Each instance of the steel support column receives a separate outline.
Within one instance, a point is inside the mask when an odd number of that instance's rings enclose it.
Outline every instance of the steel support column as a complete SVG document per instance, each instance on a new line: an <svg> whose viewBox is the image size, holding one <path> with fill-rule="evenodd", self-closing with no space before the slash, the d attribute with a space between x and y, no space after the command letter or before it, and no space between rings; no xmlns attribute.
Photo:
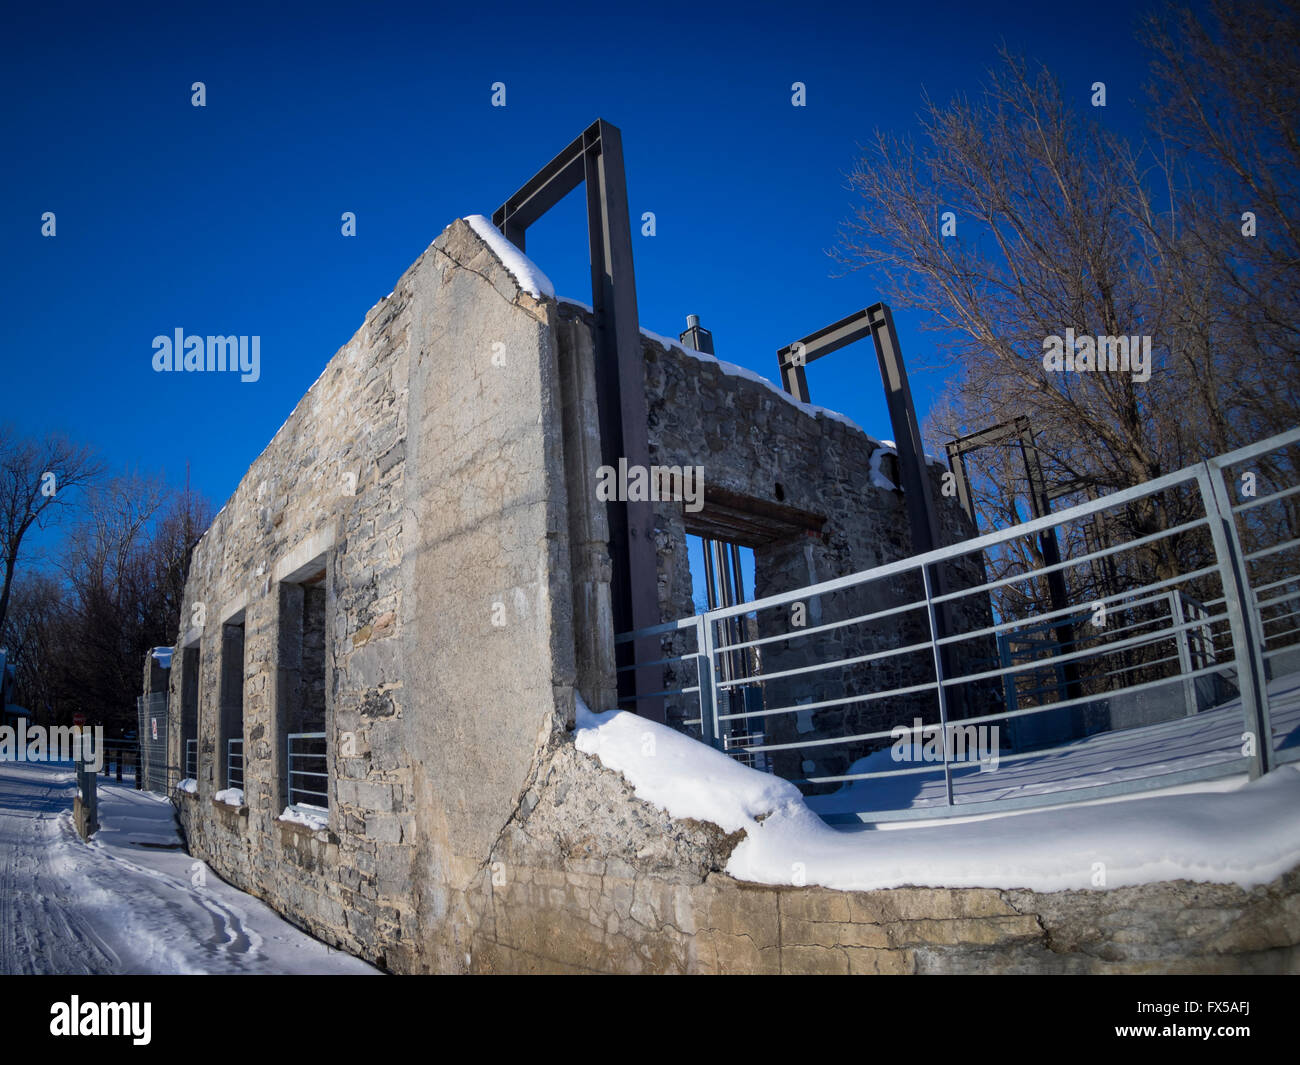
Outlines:
<svg viewBox="0 0 1300 1065"><path fill-rule="evenodd" d="M648 419L632 251L632 237L620 130L600 118L494 212L492 221L510 241L523 251L527 228L580 184L585 184L588 214L588 237L592 275L592 302L596 324L595 369L603 463L617 468L620 458L649 470ZM611 598L615 633L628 632L659 624L653 504L647 501L610 502L607 506L613 568ZM647 666L619 675L621 698L663 690L662 666ZM663 696L650 696L632 704L637 713L661 722L665 717ZM636 663L660 658L658 639L636 640L633 651Z"/></svg>

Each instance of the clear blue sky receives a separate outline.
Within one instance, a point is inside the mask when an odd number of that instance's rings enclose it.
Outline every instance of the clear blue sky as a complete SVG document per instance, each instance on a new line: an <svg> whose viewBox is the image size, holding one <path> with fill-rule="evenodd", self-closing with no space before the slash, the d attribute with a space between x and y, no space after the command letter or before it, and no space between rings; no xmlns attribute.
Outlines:
<svg viewBox="0 0 1300 1065"><path fill-rule="evenodd" d="M1108 82L1107 121L1131 126L1145 71L1132 32L1139 7L1129 3L654 4L617 14L618 6L493 3L382 5L360 9L331 5L10 5L0 35L1 125L6 162L0 175L0 320L5 324L0 415L29 435L58 429L98 449L113 471L161 472L180 485L189 462L193 485L219 507L327 362L424 247L455 217L490 211L597 116L623 129L631 213L656 212L658 235L634 238L641 325L674 336L694 312L713 330L719 356L773 377L777 347L880 298L868 274L835 278L827 251L852 204L843 176L874 128L913 131L922 87L940 98L975 89L999 42L1048 63L1084 104L1092 80ZM151 339L180 327L191 333L261 335L261 380L153 372ZM808 371L814 401L843 411L876 435L891 436L869 344L819 361ZM590 301L581 192L530 231L528 251L563 294ZM906 360L925 364L936 338L918 329L919 314L895 310ZM939 380L914 373L913 385L922 417ZM806 82L808 107L791 107L792 82ZM41 237L42 212L57 213L57 237ZM340 235L342 212L356 212L358 236ZM494 81L507 84L507 107L489 105ZM191 107L192 82L206 83L207 107Z"/></svg>

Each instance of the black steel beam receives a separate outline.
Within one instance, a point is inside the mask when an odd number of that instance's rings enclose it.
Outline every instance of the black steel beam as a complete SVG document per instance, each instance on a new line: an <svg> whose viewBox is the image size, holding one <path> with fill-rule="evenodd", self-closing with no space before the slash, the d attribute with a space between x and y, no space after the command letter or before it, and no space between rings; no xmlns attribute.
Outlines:
<svg viewBox="0 0 1300 1065"><path fill-rule="evenodd" d="M865 337L872 332L871 310L863 309L778 350L777 355L783 386L787 392L802 402L810 402L807 382L804 368L807 364Z"/></svg>
<svg viewBox="0 0 1300 1065"><path fill-rule="evenodd" d="M620 131L600 118L494 211L492 221L521 251L525 246L525 230L581 183L586 186L593 311L596 324L595 371L603 463L616 467L622 457L630 464L649 468L648 419L632 250L632 236ZM659 624L653 504L649 501L611 501L607 506L613 568L611 603L616 634ZM663 691L662 666L647 666L618 676L621 696ZM663 697L640 698L634 705L639 714L662 722L665 718ZM650 661L661 657L657 638L634 643L635 662Z"/></svg>
<svg viewBox="0 0 1300 1065"><path fill-rule="evenodd" d="M811 402L805 371L806 364L871 335L873 341L893 432L914 554L923 554L941 545L940 529L912 395L890 309L883 302L853 313L778 350L777 355L784 389L801 402ZM936 611L937 638L957 632L951 603L941 603ZM944 595L950 590L945 567L933 566L929 567L934 595ZM950 645L941 648L941 663L946 677L957 677L956 660ZM966 701L960 689L951 690L952 708L959 717Z"/></svg>
<svg viewBox="0 0 1300 1065"><path fill-rule="evenodd" d="M553 159L492 214L492 220L494 225L521 250L525 250L524 244L526 229L581 184L585 177L584 157L599 122L583 133Z"/></svg>
<svg viewBox="0 0 1300 1065"><path fill-rule="evenodd" d="M925 455L909 384L890 310L887 305L879 302L866 310L875 346L898 456L899 468L911 529L914 553L925 553L940 545L939 525L925 462Z"/></svg>

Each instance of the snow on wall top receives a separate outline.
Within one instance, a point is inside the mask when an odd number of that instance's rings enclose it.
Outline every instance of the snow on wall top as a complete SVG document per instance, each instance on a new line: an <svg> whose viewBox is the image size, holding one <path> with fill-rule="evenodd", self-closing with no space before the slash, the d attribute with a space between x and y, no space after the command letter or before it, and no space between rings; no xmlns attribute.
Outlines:
<svg viewBox="0 0 1300 1065"><path fill-rule="evenodd" d="M523 290L535 298L555 297L555 290L549 278L519 249L500 232L486 216L476 214L467 216L463 219L498 257Z"/></svg>
<svg viewBox="0 0 1300 1065"><path fill-rule="evenodd" d="M1253 887L1270 881L1300 863L1300 769L1286 765L1234 791L1135 798L1117 803L1046 810L965 823L881 831L844 832L828 826L805 803L796 787L780 778L748 768L722 752L658 723L617 710L593 715L579 700L576 747L624 776L639 797L675 817L710 821L729 833L744 829L747 837L734 849L725 871L737 879L773 885L791 885L792 870L801 867L803 883L841 890L865 891L906 886L1027 889L1043 892L1094 889L1093 862L1105 862L1107 889L1181 879Z"/></svg>

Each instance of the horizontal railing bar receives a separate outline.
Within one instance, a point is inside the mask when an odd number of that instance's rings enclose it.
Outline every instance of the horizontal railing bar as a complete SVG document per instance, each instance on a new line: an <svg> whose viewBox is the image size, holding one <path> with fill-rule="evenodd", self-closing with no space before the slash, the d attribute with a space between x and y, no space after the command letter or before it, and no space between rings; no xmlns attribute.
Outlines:
<svg viewBox="0 0 1300 1065"><path fill-rule="evenodd" d="M1069 661L1093 658L1123 650L1176 638L1178 633L1205 623L1205 618L1170 625L1154 632L1077 651L1057 654L1046 660L1037 660L946 679L942 683L947 688L1007 676L1031 674L1037 670ZM715 686L720 689L733 688L875 661L903 653L916 653L931 646L929 641L900 648L809 665L774 673L760 673L745 679L719 682ZM880 693L873 693L873 697L880 697L933 687L934 682L911 689L897 689ZM743 716L762 716L772 712L764 711L738 715L718 715L721 721ZM830 706L846 701L834 700Z"/></svg>
<svg viewBox="0 0 1300 1065"><path fill-rule="evenodd" d="M646 693L639 693L635 695L620 697L619 701L639 701L664 695L679 694L690 694L699 691L699 685L686 688L667 689Z"/></svg>
<svg viewBox="0 0 1300 1065"><path fill-rule="evenodd" d="M1132 647L1142 646L1175 638L1178 633L1204 624L1203 618L1170 625L1157 632L1134 637L1097 647L1056 655L1050 661L1054 664L1107 654ZM950 687L1022 672L1035 666L1040 667L1046 663L1037 662L951 678L944 678L944 687Z"/></svg>
<svg viewBox="0 0 1300 1065"><path fill-rule="evenodd" d="M1222 470L1229 466L1282 448L1300 442L1300 427L1273 436L1242 447L1224 455L1207 459L1205 463L1213 469Z"/></svg>
<svg viewBox="0 0 1300 1065"><path fill-rule="evenodd" d="M725 651L741 650L753 646L798 638L855 624L863 623L906 612L925 609L924 598L907 604L839 621L825 623L816 626L793 628L789 632L714 648L715 654Z"/></svg>
<svg viewBox="0 0 1300 1065"><path fill-rule="evenodd" d="M998 720L1007 720L1076 706L1105 701L1120 695L1142 691L1163 685L1169 685L1210 673L1222 671L1223 667L1218 664L1191 671L1102 694L1082 697L1053 703L1038 707L1024 708L965 718L951 724L969 725ZM877 738L892 737L897 728L904 727L900 725L888 730L858 735L756 747L755 751L781 750L820 746L828 746Z"/></svg>
<svg viewBox="0 0 1300 1065"><path fill-rule="evenodd" d="M719 689L735 687L750 683L773 681L797 675L877 661L902 654L917 653L931 649L932 642L928 639L922 642L844 659L837 659L770 673L759 673L749 678L717 681L715 685Z"/></svg>
<svg viewBox="0 0 1300 1065"><path fill-rule="evenodd" d="M1290 540L1243 555L1243 559L1248 562L1253 562L1296 547L1300 547L1300 538L1294 538Z"/></svg>
<svg viewBox="0 0 1300 1065"><path fill-rule="evenodd" d="M1300 485L1294 485L1262 497L1249 500L1235 505L1231 508L1234 514L1243 512L1250 509L1279 499L1286 498L1300 491Z"/></svg>
<svg viewBox="0 0 1300 1065"><path fill-rule="evenodd" d="M1225 668L1223 664L1215 663L1196 670L1181 672L1172 676L1141 683L1094 695L1082 696L1056 702L1027 710L1021 709L960 719L962 724L1008 719L1033 713L1067 708L1110 700L1118 696L1135 693L1164 685L1168 685L1207 674L1223 672Z"/></svg>
<svg viewBox="0 0 1300 1065"><path fill-rule="evenodd" d="M1252 589L1257 596L1262 592L1268 591L1279 586L1296 584L1300 579L1300 575L1291 574L1275 581L1270 582Z"/></svg>
<svg viewBox="0 0 1300 1065"><path fill-rule="evenodd" d="M617 673L629 672L654 666L670 664L676 662L703 657L703 652L696 651L652 661L634 663L616 668Z"/></svg>
<svg viewBox="0 0 1300 1065"><path fill-rule="evenodd" d="M1015 583L1036 579L1051 573L1075 568L1087 562L1144 546L1149 543L1169 538L1208 523L1208 517L1203 517L1116 545L1049 565L1040 566L1021 574L998 579L981 585L962 589L932 597L935 605L960 599L979 592L990 591Z"/></svg>
<svg viewBox="0 0 1300 1065"><path fill-rule="evenodd" d="M613 641L617 644L629 643L634 641L659 635L665 635L673 632L695 627L695 618L700 615L692 615L692 616L643 628L635 631L616 635Z"/></svg>
<svg viewBox="0 0 1300 1065"><path fill-rule="evenodd" d="M902 696L937 689L936 681L930 682L892 690L845 697L754 711L744 711L732 714L718 714L719 721L767 717L856 703L874 701L892 696ZM879 735L890 735L889 731Z"/></svg>

